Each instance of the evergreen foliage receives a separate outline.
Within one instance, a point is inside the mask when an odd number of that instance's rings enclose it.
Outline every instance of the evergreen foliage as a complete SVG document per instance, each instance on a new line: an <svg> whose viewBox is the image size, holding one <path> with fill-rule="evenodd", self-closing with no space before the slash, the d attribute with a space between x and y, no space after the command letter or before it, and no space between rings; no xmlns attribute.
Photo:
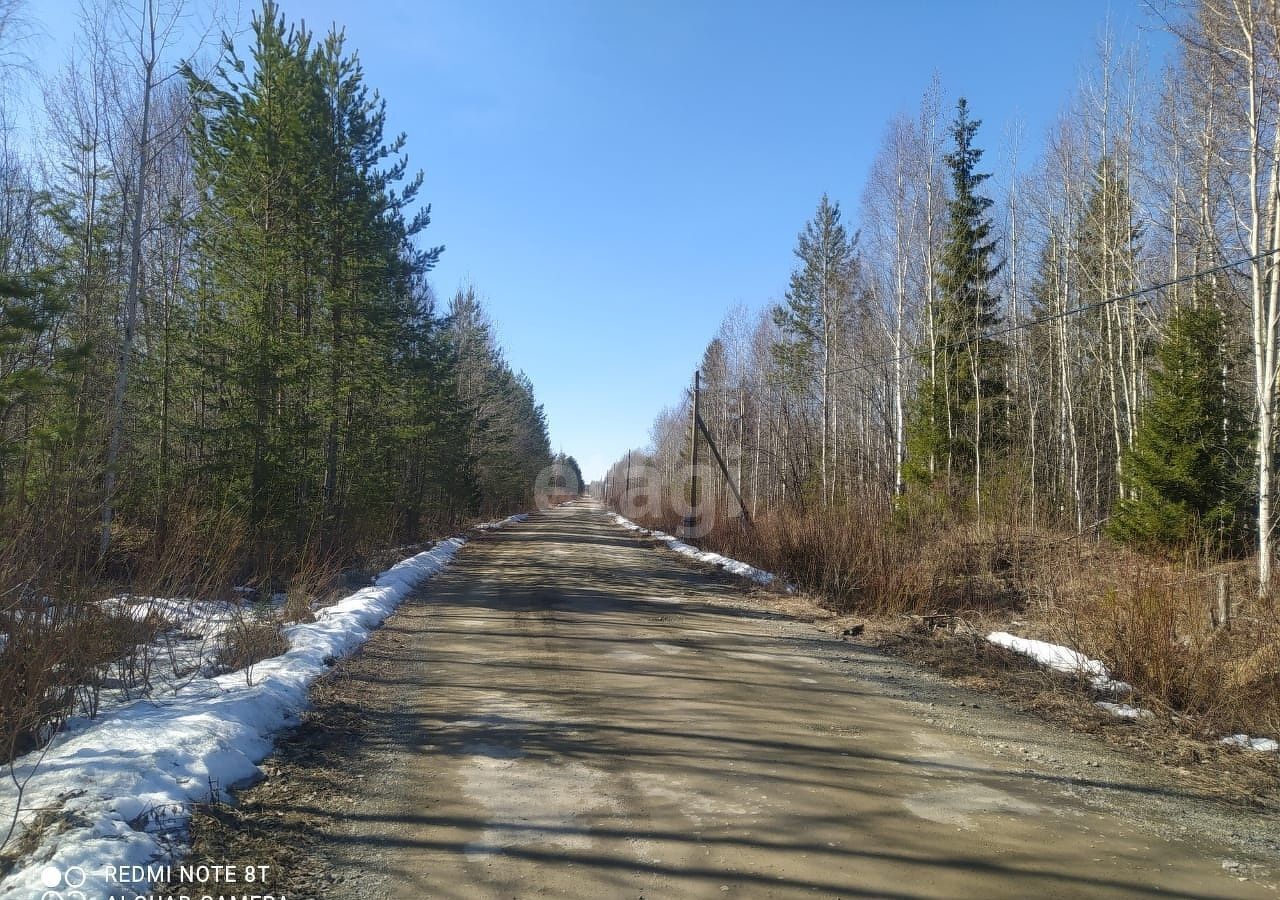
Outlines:
<svg viewBox="0 0 1280 900"><path fill-rule="evenodd" d="M1241 550L1249 528L1248 495L1251 431L1234 375L1239 362L1239 351L1230 340L1227 319L1207 287L1199 290L1196 304L1173 312L1156 355L1158 365L1151 374L1151 390L1132 449L1126 454L1124 472L1128 496L1119 502L1107 528L1114 537L1146 549L1173 550L1198 541L1215 553Z"/></svg>
<svg viewBox="0 0 1280 900"><path fill-rule="evenodd" d="M794 254L799 262L791 274L785 305L774 306L772 315L784 338L773 345L774 356L792 384L806 388L821 371L822 353L826 342L833 341L848 315L848 298L857 264L856 235L851 239L842 221L841 208L824 193L814 214L797 237Z"/></svg>
<svg viewBox="0 0 1280 900"><path fill-rule="evenodd" d="M833 362L850 333L854 310L852 300L859 271L858 235L849 236L842 222L840 209L824 192L816 212L798 236L794 253L800 263L792 272L785 304L772 308L773 321L783 337L771 346L781 379L794 397L811 397L810 385L817 384L817 419L820 427L818 469L813 481L823 505L830 501L830 466L833 410L831 386Z"/></svg>
<svg viewBox="0 0 1280 900"><path fill-rule="evenodd" d="M459 356L458 400L474 422L469 439L469 451L474 467L479 508L486 515L500 513L526 501L539 473L550 464L552 457L543 408L535 400L532 385L524 374L514 372L506 362L494 336L492 326L473 288L458 291L452 302L446 322Z"/></svg>
<svg viewBox="0 0 1280 900"><path fill-rule="evenodd" d="M386 108L337 30L322 37L288 23L275 0L265 0L242 46L224 36L223 63L202 77L189 68L154 99L166 143L155 145L143 243L139 324L129 363L134 376L125 394L109 570L121 574L176 551L202 522L238 523L220 542L248 548L247 568L276 572L315 558L340 559L384 544L421 540L479 514L506 514L531 506L536 476L551 460L545 417L528 380L508 367L487 325L469 330L437 309L427 278L443 248L420 243L431 209L417 199L424 179L409 171L404 136L386 134ZM129 252L130 164L109 165L96 151L105 113L88 90L54 124L70 160L46 193L33 190L6 157L0 170L0 524L57 510L57 549L73 562L93 560L109 429L104 415L116 379ZM483 323L483 313L474 301L460 318Z"/></svg>
<svg viewBox="0 0 1280 900"><path fill-rule="evenodd" d="M567 474L564 479L564 485L557 485L576 495L585 490L586 484L579 464L575 458L562 452L558 452L553 459L553 465L561 467Z"/></svg>
<svg viewBox="0 0 1280 900"><path fill-rule="evenodd" d="M28 283L24 280L0 273L0 505L7 499L12 488L7 477L20 457L21 443L7 426L20 411L47 398L66 375L66 362L75 354L66 355L48 366L39 350L48 344L51 330L63 310L60 300L48 282ZM19 482L19 500L23 485Z"/></svg>
<svg viewBox="0 0 1280 900"><path fill-rule="evenodd" d="M972 477L977 461L1003 443L1002 428L1007 392L1004 380L1004 346L987 335L1000 321L998 296L991 287L1003 264L996 259L997 244L988 214L992 201L978 192L989 174L976 171L983 152L972 144L981 122L970 118L966 99L960 98L950 131L954 149L944 157L951 177L951 196L948 206L948 223L938 277L938 302L929 311L932 350L920 360L924 371L907 432L904 477L908 485L927 486L942 477L963 480Z"/></svg>

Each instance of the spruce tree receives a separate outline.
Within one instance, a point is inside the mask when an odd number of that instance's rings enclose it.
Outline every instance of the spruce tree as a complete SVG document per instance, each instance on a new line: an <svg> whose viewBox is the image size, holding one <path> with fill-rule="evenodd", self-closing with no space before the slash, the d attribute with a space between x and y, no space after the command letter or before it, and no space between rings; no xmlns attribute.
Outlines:
<svg viewBox="0 0 1280 900"><path fill-rule="evenodd" d="M24 278L0 272L0 511L4 510L10 497L9 473L24 468L12 465L21 450L21 442L11 439L6 427L16 410L47 398L50 391L66 381L66 363L74 359L75 353L62 353L52 360L41 350L64 308L62 300L47 278L47 272Z"/></svg>
<svg viewBox="0 0 1280 900"><path fill-rule="evenodd" d="M792 272L785 305L775 307L772 314L775 323L782 331L783 339L773 345L773 354L788 385L802 397L810 396L810 389L817 381L820 431L818 470L821 501L824 505L830 497L829 459L832 441L832 375L834 359L847 334L852 313L851 299L858 266L857 233L851 238L841 220L841 209L824 194L813 217L798 236L794 254L800 263Z"/></svg>
<svg viewBox="0 0 1280 900"><path fill-rule="evenodd" d="M1216 554L1240 548L1248 527L1247 486L1252 435L1234 373L1239 361L1239 352L1231 343L1227 320L1208 287L1199 289L1196 303L1172 314L1157 353L1158 366L1151 374L1151 390L1132 449L1125 456L1124 477L1129 496L1120 501L1107 527L1112 537L1149 550L1172 550L1196 540Z"/></svg>
<svg viewBox="0 0 1280 900"><path fill-rule="evenodd" d="M963 477L966 483L977 475L984 455L1000 445L1007 393L1003 375L1004 347L987 334L999 324L998 297L991 287L1003 264L995 258L997 246L988 214L992 201L978 192L989 174L976 171L983 152L972 143L981 122L970 118L966 99L960 98L950 132L955 148L943 158L950 172L952 186L948 222L938 280L938 301L928 312L932 327L932 352L921 357L925 371L908 428L904 477L909 485L925 486L942 477Z"/></svg>

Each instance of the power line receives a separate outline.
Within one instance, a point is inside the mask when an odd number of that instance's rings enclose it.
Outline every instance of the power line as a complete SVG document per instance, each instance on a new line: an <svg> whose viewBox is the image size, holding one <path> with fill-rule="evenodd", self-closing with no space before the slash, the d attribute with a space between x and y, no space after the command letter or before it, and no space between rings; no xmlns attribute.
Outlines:
<svg viewBox="0 0 1280 900"><path fill-rule="evenodd" d="M1084 313L1160 291L1210 275L1215 274L1280 253L1280 248L1273 248L1266 251L1135 290L1026 321L1004 326L988 333L932 349L936 352L947 352L961 349L978 341L998 338L1021 330L1039 326L1067 317ZM931 348L921 345L898 355L878 358L850 367L831 371L828 377L837 377L913 359Z"/></svg>

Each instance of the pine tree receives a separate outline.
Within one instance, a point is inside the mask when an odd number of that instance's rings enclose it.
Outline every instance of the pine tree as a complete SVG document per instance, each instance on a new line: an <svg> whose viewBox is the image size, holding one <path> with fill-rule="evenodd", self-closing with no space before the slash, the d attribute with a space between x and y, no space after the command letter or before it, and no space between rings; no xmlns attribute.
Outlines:
<svg viewBox="0 0 1280 900"><path fill-rule="evenodd" d="M1125 456L1125 479L1128 496L1119 503L1107 527L1113 537L1149 549L1170 550L1198 540L1216 554L1241 548L1249 523L1247 492L1252 431L1247 425L1246 403L1236 387L1235 373L1240 353L1232 344L1226 318L1207 287L1200 288L1195 305L1178 310L1170 317L1164 338L1157 351L1158 366L1151 374L1151 390L1132 449Z"/></svg>
<svg viewBox="0 0 1280 900"><path fill-rule="evenodd" d="M459 358L448 331L434 314L428 291L422 290L415 315L406 325L394 411L396 427L394 438L395 466L394 491L398 540L416 542L431 530L451 527L480 508L480 496L470 441L475 427L471 409L458 401Z"/></svg>
<svg viewBox="0 0 1280 900"><path fill-rule="evenodd" d="M288 27L273 0L267 0L253 22L252 65L234 57L208 81L189 75L197 107L191 142L198 183L207 196L198 218L199 283L203 296L197 357L217 406L204 423L210 480L229 483L261 545L323 541L341 547L361 538L382 539L397 526L417 530L420 510L407 512L396 490L415 478L404 466L403 449L419 439L419 410L396 409L395 404L425 401L409 384L433 370L434 351L424 351L439 324L423 306L427 292L421 281L443 248L417 249L412 240L430 221L428 208L408 214L423 179L407 176L403 136L385 140L385 103L365 86L359 61L346 53L340 32L317 44L306 29ZM427 484L414 484L414 495L426 497Z"/></svg>
<svg viewBox="0 0 1280 900"><path fill-rule="evenodd" d="M479 490L480 510L486 514L502 514L529 505L538 474L550 464L552 456L544 411L534 398L532 385L524 374L514 372L504 359L492 332L492 327L472 287L455 294L448 316L448 328L458 356L458 398L471 416L470 452L474 463Z"/></svg>
<svg viewBox="0 0 1280 900"><path fill-rule="evenodd" d="M250 66L235 56L227 40L231 63L217 70L217 83L191 79L197 108L191 138L197 182L207 196L198 216L200 271L208 299L200 325L199 365L217 405L204 438L210 446L209 475L227 483L248 512L250 528L263 545L285 538L290 525L304 521L320 463L316 453L319 414L308 386L318 361L312 337L316 280L313 202L321 174L319 152L323 145L324 99L308 32L288 28L272 0L254 18Z"/></svg>
<svg viewBox="0 0 1280 900"><path fill-rule="evenodd" d="M944 157L953 181L948 224L938 280L938 303L928 313L932 322L933 348L922 361L925 368L907 435L908 459L903 471L908 484L927 485L944 476L972 481L978 502L981 497L981 466L984 455L999 446L1007 392L1003 375L1003 345L987 336L1000 321L997 296L991 286L1003 264L995 259L996 245L988 213L993 201L977 192L989 175L976 171L983 152L972 144L981 121L970 119L966 99L960 98L950 131L955 148Z"/></svg>
<svg viewBox="0 0 1280 900"><path fill-rule="evenodd" d="M559 452L554 457L553 464L562 467L565 474L562 487L570 494L575 496L586 490L586 484L580 466L574 456Z"/></svg>

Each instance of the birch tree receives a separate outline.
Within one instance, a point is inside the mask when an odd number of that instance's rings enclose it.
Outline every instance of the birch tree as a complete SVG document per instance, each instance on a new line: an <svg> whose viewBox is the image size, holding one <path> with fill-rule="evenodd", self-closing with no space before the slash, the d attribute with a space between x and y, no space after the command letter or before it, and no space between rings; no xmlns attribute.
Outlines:
<svg viewBox="0 0 1280 900"><path fill-rule="evenodd" d="M1270 592L1273 561L1273 512L1277 342L1277 327L1280 320L1280 260L1274 250L1280 246L1280 107L1280 6L1273 0L1201 0L1179 32L1187 56L1203 60L1202 72L1222 72L1224 96L1231 102L1223 109L1221 124L1235 139L1222 142L1221 150L1230 171L1236 172L1229 198L1233 243L1249 255L1248 276L1253 382L1253 404L1257 427L1255 454L1256 470L1259 592Z"/></svg>

